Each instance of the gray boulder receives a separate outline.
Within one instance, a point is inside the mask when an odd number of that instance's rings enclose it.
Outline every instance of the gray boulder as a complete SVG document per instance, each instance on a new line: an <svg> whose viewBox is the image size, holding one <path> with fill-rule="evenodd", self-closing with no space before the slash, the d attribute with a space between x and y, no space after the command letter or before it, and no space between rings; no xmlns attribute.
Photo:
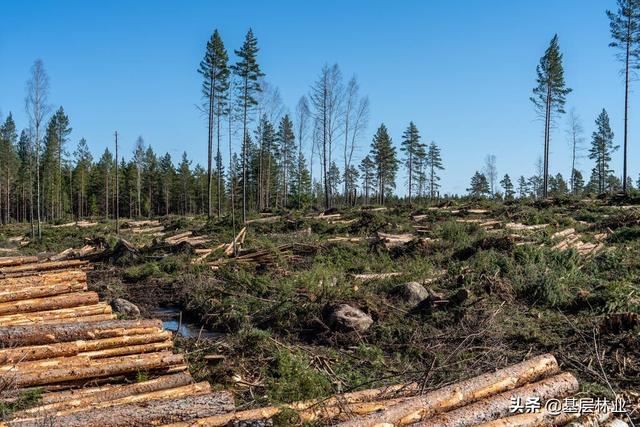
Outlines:
<svg viewBox="0 0 640 427"><path fill-rule="evenodd" d="M429 297L429 291L423 286L417 282L409 282L398 286L393 289L393 294L407 304L416 305L425 299Z"/></svg>
<svg viewBox="0 0 640 427"><path fill-rule="evenodd" d="M328 308L325 316L327 323L332 330L344 332L365 332L373 323L373 319L368 315L359 309L346 304L338 304Z"/></svg>
<svg viewBox="0 0 640 427"><path fill-rule="evenodd" d="M140 317L140 309L136 305L125 299L121 298L116 298L111 301L111 305L114 311L124 316L131 318Z"/></svg>

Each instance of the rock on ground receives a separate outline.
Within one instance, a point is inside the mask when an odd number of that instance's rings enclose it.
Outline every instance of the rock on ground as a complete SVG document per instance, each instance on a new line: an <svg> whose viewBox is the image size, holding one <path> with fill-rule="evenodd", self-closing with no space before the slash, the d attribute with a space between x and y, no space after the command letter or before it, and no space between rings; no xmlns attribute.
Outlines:
<svg viewBox="0 0 640 427"><path fill-rule="evenodd" d="M429 297L429 292L420 283L416 282L407 282L409 283L402 284L393 289L393 294L407 303L412 305L416 305L425 299Z"/></svg>
<svg viewBox="0 0 640 427"><path fill-rule="evenodd" d="M140 309L134 304L125 299L121 298L117 298L111 301L111 305L114 311L127 317L140 317Z"/></svg>
<svg viewBox="0 0 640 427"><path fill-rule="evenodd" d="M373 323L373 319L368 315L359 309L346 304L337 304L337 305L329 307L326 311L325 317L328 324L333 330L345 332L365 332Z"/></svg>

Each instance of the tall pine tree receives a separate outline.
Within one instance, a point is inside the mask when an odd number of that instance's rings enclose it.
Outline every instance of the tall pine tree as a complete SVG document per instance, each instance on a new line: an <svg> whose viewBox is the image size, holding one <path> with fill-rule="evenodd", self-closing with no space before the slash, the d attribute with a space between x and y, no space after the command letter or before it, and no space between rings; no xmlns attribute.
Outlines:
<svg viewBox="0 0 640 427"><path fill-rule="evenodd" d="M552 39L536 70L537 74L536 84L538 85L533 89L533 96L530 98L534 105L539 115L544 118L544 149L543 172L542 197L547 197L548 187L550 133L554 118L554 116L565 113L564 108L566 100L566 95L570 93L571 89L566 87L564 77L564 72L562 62L563 57L560 51L557 33Z"/></svg>
<svg viewBox="0 0 640 427"><path fill-rule="evenodd" d="M259 78L264 76L257 62L257 54L259 50L257 45L257 41L251 28L247 33L243 44L241 48L234 52L239 59L232 67L233 72L237 75L239 82L237 86L239 107L242 115L242 154L241 158L242 166L242 218L244 223L246 221L247 211L247 173L249 149L247 142L249 141L248 128L249 113L253 106L257 105L257 101L255 97L256 93L261 91L261 87L259 82Z"/></svg>
<svg viewBox="0 0 640 427"><path fill-rule="evenodd" d="M610 43L610 47L618 48L619 52L618 57L624 63L623 67L625 79L623 151L623 177L625 177L623 184L623 191L626 195L628 189L626 180L627 174L628 118L628 106L630 75L631 70L639 67L638 59L640 58L640 2L637 0L617 0L618 11L614 12L607 10L606 13L610 21L610 30L613 41Z"/></svg>

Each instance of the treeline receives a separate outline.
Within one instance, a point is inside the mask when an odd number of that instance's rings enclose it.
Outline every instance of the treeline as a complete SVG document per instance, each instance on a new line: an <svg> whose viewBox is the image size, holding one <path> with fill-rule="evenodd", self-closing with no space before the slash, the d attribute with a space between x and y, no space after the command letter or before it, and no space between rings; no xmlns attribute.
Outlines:
<svg viewBox="0 0 640 427"><path fill-rule="evenodd" d="M549 175L546 183L544 178L545 172L543 158L538 159L536 167L536 173L530 177L520 176L516 183L512 182L511 177L507 174L497 183L498 176L495 156L491 155L487 156L482 171L476 171L471 179L470 186L467 190L472 197L503 197L508 199L516 197L529 198L560 197L570 195L580 197L588 197L634 190L634 182L629 176L626 181L626 189L621 179L616 176L610 164L612 153L620 148L613 143L614 134L611 128L608 113L603 109L595 121L596 129L593 133L590 146L587 152L587 157L594 162L589 180L585 181L582 172L575 168L577 158L582 156L585 149L582 134L582 125L579 118L573 110L570 115L567 132L572 154L572 168L567 181L561 173ZM640 176L636 184L640 188Z"/></svg>
<svg viewBox="0 0 640 427"><path fill-rule="evenodd" d="M315 205L327 208L337 205L384 203L394 196L399 167L406 167L408 198L414 200L438 197L443 166L439 147L434 143L423 143L417 127L412 121L402 135L399 151L384 124L380 124L370 143L370 149L362 159L357 159L368 123L369 101L361 92L356 76L345 81L338 64L323 66L309 93L301 96L293 114L288 113L277 89L268 84L257 60L258 43L250 29L240 49L234 51L236 61L232 63L217 29L206 44L204 57L197 71L202 78L201 109L207 118L207 161L204 165L190 160L186 152L178 160L156 152L139 136L133 153L115 158L116 141L95 160L84 137L72 148L71 120L61 106L53 114L48 99L48 77L41 60L35 61L27 87L26 111L30 121L20 133L11 113L0 123L0 220L5 223L13 221L32 221L40 232L40 222L99 216L112 219L117 214L127 217L144 217L170 214L219 216L230 212L246 220L247 212L278 208L300 208ZM227 162L223 162L223 150L227 150Z"/></svg>

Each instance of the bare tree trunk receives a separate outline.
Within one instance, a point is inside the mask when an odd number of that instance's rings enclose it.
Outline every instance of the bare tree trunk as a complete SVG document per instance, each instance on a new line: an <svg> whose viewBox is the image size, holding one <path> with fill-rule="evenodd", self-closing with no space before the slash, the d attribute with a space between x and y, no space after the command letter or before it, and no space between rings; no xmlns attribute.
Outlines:
<svg viewBox="0 0 640 427"><path fill-rule="evenodd" d="M627 181L627 153L628 131L627 133L628 125L628 105L629 83L629 71L630 49L630 40L631 36L630 32L631 22L631 10L628 14L627 31L627 35L625 63L625 83L624 128L623 157L623 192L626 196L628 194Z"/></svg>

